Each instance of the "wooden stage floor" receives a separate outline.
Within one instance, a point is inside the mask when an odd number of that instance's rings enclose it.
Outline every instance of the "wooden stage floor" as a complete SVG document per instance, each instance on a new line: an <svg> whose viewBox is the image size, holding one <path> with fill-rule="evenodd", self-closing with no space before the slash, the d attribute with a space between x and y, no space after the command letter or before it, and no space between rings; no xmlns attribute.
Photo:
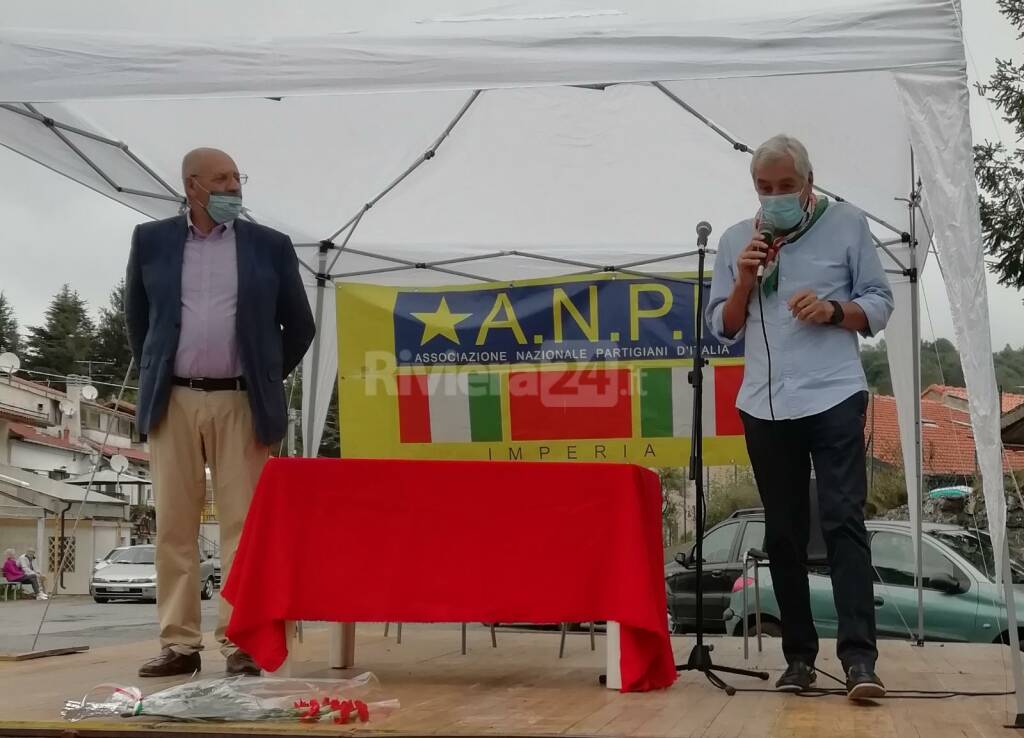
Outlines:
<svg viewBox="0 0 1024 738"><path fill-rule="evenodd" d="M139 664L154 653L155 643L140 643L30 661L0 663L0 735L86 735L99 738L117 728L147 735L182 734L334 734L350 732L363 736L627 736L650 738L686 737L869 736L875 738L1016 735L1003 727L1014 710L1012 697L960 697L944 700L888 699L873 705L856 705L839 696L811 698L766 693L741 693L729 698L698 675L686 675L671 689L656 693L619 695L597 685L604 659L602 635L592 653L587 635L573 634L568 639L565 658L558 659L558 633L498 630L498 649L492 649L486 629L471 626L468 655L462 656L457 626L405 625L402 645L395 643L395 626L386 640L382 624L360 624L356 670L333 672L325 667L326 630L309 630L295 657L295 676L329 678L371 670L378 676L385 697L398 697L402 708L392 716L356 729L350 727L268 724L242 726L83 722L61 723L58 713L63 702L104 681L140 685L149 693L182 680L140 680L134 675ZM1006 647L982 645L928 645L922 648L892 641L882 643L879 673L891 689L1002 691L1012 687ZM766 652L744 664L739 639L713 639L717 663L738 666L761 666L777 677L782 661L777 640L766 640ZM224 661L213 651L204 653L204 678L220 676ZM833 642L824 642L819 667L838 675ZM690 637L674 637L675 654L684 660L693 642ZM737 678L731 681L737 687L762 687L767 683Z"/></svg>

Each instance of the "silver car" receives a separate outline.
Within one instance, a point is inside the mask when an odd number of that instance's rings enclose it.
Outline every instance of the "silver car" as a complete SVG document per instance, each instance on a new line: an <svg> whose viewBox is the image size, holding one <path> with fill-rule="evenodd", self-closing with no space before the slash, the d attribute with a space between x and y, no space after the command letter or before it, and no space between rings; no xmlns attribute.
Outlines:
<svg viewBox="0 0 1024 738"><path fill-rule="evenodd" d="M151 545L138 545L113 549L104 558L97 561L90 582L90 594L97 603L105 603L111 600L118 599L156 602L155 546ZM212 599L215 587L215 560L211 557L204 557L200 563L200 595L203 600Z"/></svg>

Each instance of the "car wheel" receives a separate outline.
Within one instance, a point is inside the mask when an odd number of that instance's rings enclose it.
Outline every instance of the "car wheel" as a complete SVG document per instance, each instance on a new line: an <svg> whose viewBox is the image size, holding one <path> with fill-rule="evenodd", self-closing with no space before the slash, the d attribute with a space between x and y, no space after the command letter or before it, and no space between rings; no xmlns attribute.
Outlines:
<svg viewBox="0 0 1024 738"><path fill-rule="evenodd" d="M214 590L214 585L212 577L208 577L205 581L203 587L201 591L201 600L208 600L212 599Z"/></svg>
<svg viewBox="0 0 1024 738"><path fill-rule="evenodd" d="M105 597L95 596L93 598L96 603L103 604L107 604L109 601L109 599Z"/></svg>
<svg viewBox="0 0 1024 738"><path fill-rule="evenodd" d="M761 625L761 632L764 637L782 637L781 625L775 621L767 620L762 620ZM748 626L747 632L749 637L756 637L757 631L755 622L752 620Z"/></svg>

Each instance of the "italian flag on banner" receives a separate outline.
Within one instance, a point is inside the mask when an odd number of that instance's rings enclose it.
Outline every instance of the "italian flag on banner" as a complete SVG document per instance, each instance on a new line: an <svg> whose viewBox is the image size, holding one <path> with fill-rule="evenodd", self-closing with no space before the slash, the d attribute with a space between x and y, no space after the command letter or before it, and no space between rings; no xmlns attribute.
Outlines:
<svg viewBox="0 0 1024 738"><path fill-rule="evenodd" d="M506 386L509 438L504 437L501 374L494 372L453 372L397 375L400 439L402 443L449 443L629 438L633 437L656 438L689 437L692 414L692 389L687 380L688 367L635 369L531 370L509 372ZM710 366L705 369L703 424L705 436L736 436L744 432L734 403L743 377L743 366ZM639 428L634 428L633 404L639 403Z"/></svg>
<svg viewBox="0 0 1024 738"><path fill-rule="evenodd" d="M686 437L691 435L693 404L693 388L687 379L692 367L640 368L641 437ZM704 437L743 435L743 428L735 403L743 376L743 366L706 366L704 372L702 423Z"/></svg>
<svg viewBox="0 0 1024 738"><path fill-rule="evenodd" d="M499 374L493 373L453 373L420 375L400 374L398 380L400 437L402 443L489 442L502 441L502 417Z"/></svg>

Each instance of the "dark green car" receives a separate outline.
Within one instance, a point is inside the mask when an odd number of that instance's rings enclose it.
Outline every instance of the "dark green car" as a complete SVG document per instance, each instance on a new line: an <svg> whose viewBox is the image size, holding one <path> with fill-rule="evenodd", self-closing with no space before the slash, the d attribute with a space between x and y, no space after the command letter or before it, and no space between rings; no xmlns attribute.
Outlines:
<svg viewBox="0 0 1024 738"><path fill-rule="evenodd" d="M1001 591L994 581L992 544L987 533L952 525L924 524L923 544L924 623L926 640L981 643L1008 642L1005 606L1001 602ZM917 636L917 598L912 531L908 522L867 521L875 578L874 591L878 637L907 639ZM837 619L829 573L827 567L811 570L809 578L812 612L819 635L824 638L837 637ZM750 634L755 633L753 580L749 578L735 581L727 618L727 633L741 636L745 624ZM779 611L767 566L759 574L763 634L781 636ZM1024 606L1024 562L1013 556L1011 564L1018 613ZM747 590L747 617L743 617L743 588Z"/></svg>

